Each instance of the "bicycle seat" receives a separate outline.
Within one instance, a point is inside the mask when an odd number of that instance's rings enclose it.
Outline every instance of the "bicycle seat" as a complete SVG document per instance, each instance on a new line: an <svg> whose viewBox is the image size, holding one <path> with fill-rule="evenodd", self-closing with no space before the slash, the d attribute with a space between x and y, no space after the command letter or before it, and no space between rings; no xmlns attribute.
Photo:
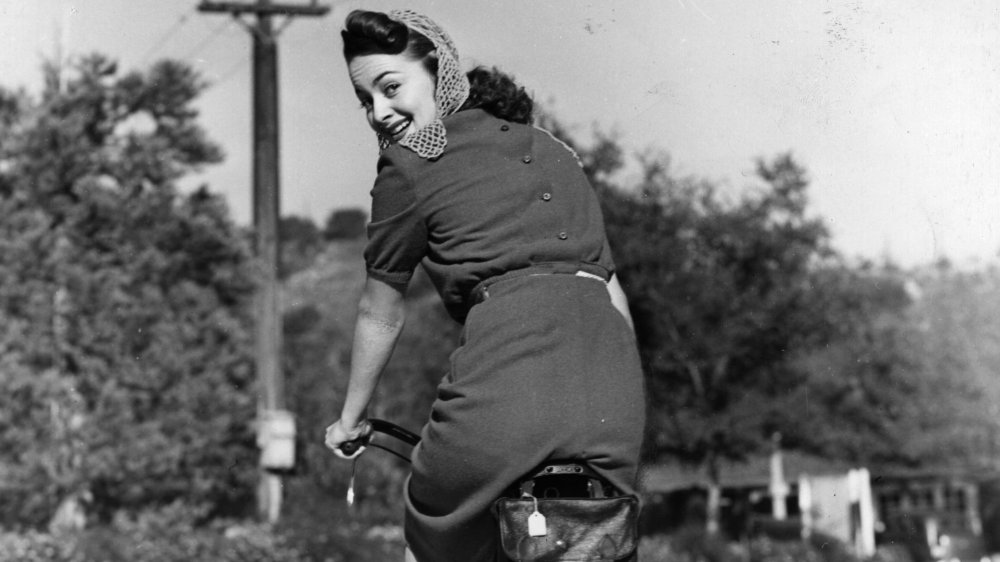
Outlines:
<svg viewBox="0 0 1000 562"><path fill-rule="evenodd" d="M540 498L600 498L617 495L614 487L582 460L551 460L545 462L523 476L505 491L505 497L518 498L527 495Z"/></svg>

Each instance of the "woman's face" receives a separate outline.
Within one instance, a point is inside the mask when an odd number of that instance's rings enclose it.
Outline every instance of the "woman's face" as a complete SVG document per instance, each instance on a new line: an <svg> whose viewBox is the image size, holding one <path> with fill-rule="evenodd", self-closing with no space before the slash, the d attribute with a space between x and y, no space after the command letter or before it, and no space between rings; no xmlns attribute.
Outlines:
<svg viewBox="0 0 1000 562"><path fill-rule="evenodd" d="M356 57L348 63L349 74L357 95L365 110L370 127L394 143L434 121L437 111L434 97L435 81L422 62L403 55L370 54Z"/></svg>

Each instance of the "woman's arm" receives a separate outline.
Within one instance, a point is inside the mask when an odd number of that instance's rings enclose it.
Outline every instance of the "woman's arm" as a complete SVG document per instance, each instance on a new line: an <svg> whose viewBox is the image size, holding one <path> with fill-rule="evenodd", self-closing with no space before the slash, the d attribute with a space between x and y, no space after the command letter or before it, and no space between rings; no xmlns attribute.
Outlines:
<svg viewBox="0 0 1000 562"><path fill-rule="evenodd" d="M608 290L612 303L615 307L622 315L626 321L630 329L634 331L634 324L629 309L627 299L616 275L613 273L607 285Z"/></svg>
<svg viewBox="0 0 1000 562"><path fill-rule="evenodd" d="M343 456L337 448L340 444L366 435L370 430L365 422L366 411L382 372L391 355L403 327L405 318L404 287L390 284L368 277L360 299L351 358L350 377L346 396L339 421L327 428L326 445L339 455Z"/></svg>

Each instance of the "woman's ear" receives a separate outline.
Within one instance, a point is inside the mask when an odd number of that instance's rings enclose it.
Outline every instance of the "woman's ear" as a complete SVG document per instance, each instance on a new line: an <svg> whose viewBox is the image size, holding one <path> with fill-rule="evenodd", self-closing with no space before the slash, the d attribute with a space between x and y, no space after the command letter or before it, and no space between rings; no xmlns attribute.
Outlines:
<svg viewBox="0 0 1000 562"><path fill-rule="evenodd" d="M423 60L424 66L434 79L435 84L437 83L439 64L439 59L437 49L429 52Z"/></svg>

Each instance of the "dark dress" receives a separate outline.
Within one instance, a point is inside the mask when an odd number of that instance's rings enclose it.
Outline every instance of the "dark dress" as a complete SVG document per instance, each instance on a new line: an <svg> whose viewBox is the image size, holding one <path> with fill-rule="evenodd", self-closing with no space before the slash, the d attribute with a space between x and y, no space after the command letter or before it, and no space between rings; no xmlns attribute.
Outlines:
<svg viewBox="0 0 1000 562"><path fill-rule="evenodd" d="M406 282L421 262L453 317L464 324L460 347L451 355L451 369L441 384L420 444L414 452L406 506L406 539L420 562L486 562L494 560L497 530L489 508L505 487L548 458L582 458L624 492L633 493L645 414L642 376L634 338L621 314L613 307L604 281L572 274L579 269L606 279L614 270L597 199L573 155L563 144L537 128L501 121L480 110L465 110L445 119L449 144L439 159L427 160L399 145L388 147L379 160L366 260L370 277L397 284Z"/></svg>

